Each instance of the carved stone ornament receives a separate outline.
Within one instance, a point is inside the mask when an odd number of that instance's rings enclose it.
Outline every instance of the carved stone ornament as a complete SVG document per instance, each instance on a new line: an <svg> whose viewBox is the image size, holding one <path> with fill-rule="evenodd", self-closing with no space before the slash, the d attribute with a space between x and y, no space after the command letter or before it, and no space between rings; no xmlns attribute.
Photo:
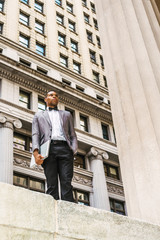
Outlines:
<svg viewBox="0 0 160 240"><path fill-rule="evenodd" d="M90 151L88 152L87 157L91 159L91 160L96 159L102 160L105 159L105 160L109 159L109 156L107 152L103 151L100 150L95 148L96 147L91 147Z"/></svg>
<svg viewBox="0 0 160 240"><path fill-rule="evenodd" d="M30 168L30 162L28 161L17 158L14 158L14 162L13 160L14 165L17 165L23 167L31 169ZM33 169L40 172L43 172L43 168L41 166L35 165L32 169L33 171Z"/></svg>
<svg viewBox="0 0 160 240"><path fill-rule="evenodd" d="M5 123L7 120L7 118L3 116L0 116L0 123Z"/></svg>
<svg viewBox="0 0 160 240"><path fill-rule="evenodd" d="M88 179L83 176L74 175L73 177L73 181L75 182L79 182L78 183L92 187L92 180L90 179Z"/></svg>
<svg viewBox="0 0 160 240"><path fill-rule="evenodd" d="M124 192L123 187L118 186L111 184L107 183L107 187L108 191L109 192L123 196L124 196Z"/></svg>
<svg viewBox="0 0 160 240"><path fill-rule="evenodd" d="M14 120L13 123L14 127L17 128L21 128L22 126L22 122L18 119L16 120Z"/></svg>

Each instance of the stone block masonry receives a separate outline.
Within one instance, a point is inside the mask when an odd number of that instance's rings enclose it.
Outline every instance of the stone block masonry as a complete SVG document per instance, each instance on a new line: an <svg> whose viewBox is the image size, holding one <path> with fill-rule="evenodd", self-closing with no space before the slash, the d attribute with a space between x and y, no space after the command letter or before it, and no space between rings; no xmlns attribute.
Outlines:
<svg viewBox="0 0 160 240"><path fill-rule="evenodd" d="M122 216L102 210L63 201L56 201L50 196L3 183L0 183L0 240L159 240L160 238L160 226L159 226Z"/></svg>

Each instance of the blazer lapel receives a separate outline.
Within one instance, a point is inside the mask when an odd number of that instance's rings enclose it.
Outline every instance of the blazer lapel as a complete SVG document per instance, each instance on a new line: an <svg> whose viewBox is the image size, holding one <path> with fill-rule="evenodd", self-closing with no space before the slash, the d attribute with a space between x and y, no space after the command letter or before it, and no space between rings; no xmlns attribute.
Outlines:
<svg viewBox="0 0 160 240"><path fill-rule="evenodd" d="M46 109L43 113L43 115L47 121L50 126L52 126L52 123L51 123L49 115L47 110Z"/></svg>

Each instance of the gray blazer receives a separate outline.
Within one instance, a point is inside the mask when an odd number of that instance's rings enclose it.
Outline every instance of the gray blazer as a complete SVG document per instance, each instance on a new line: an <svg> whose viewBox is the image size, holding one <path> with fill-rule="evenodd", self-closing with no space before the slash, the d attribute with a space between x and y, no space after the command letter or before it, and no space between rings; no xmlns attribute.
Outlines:
<svg viewBox="0 0 160 240"><path fill-rule="evenodd" d="M46 111L43 111L36 113L33 119L32 126L32 150L39 149L40 145L41 145L50 139L51 139L52 131L52 126L47 109ZM59 110L60 118L61 123L63 132L67 142L70 148L72 149L73 153L76 153L78 145L77 140L76 134L74 129L72 116L70 112L61 110Z"/></svg>

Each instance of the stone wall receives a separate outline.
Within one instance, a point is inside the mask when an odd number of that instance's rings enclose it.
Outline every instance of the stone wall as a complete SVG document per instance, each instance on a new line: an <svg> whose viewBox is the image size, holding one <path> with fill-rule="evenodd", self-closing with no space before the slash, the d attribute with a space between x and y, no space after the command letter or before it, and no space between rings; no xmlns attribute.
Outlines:
<svg viewBox="0 0 160 240"><path fill-rule="evenodd" d="M8 184L0 183L0 239L7 240L82 240L155 240L160 240L160 226L155 225L122 216L102 210L63 201L56 201L50 196L13 186Z"/></svg>

